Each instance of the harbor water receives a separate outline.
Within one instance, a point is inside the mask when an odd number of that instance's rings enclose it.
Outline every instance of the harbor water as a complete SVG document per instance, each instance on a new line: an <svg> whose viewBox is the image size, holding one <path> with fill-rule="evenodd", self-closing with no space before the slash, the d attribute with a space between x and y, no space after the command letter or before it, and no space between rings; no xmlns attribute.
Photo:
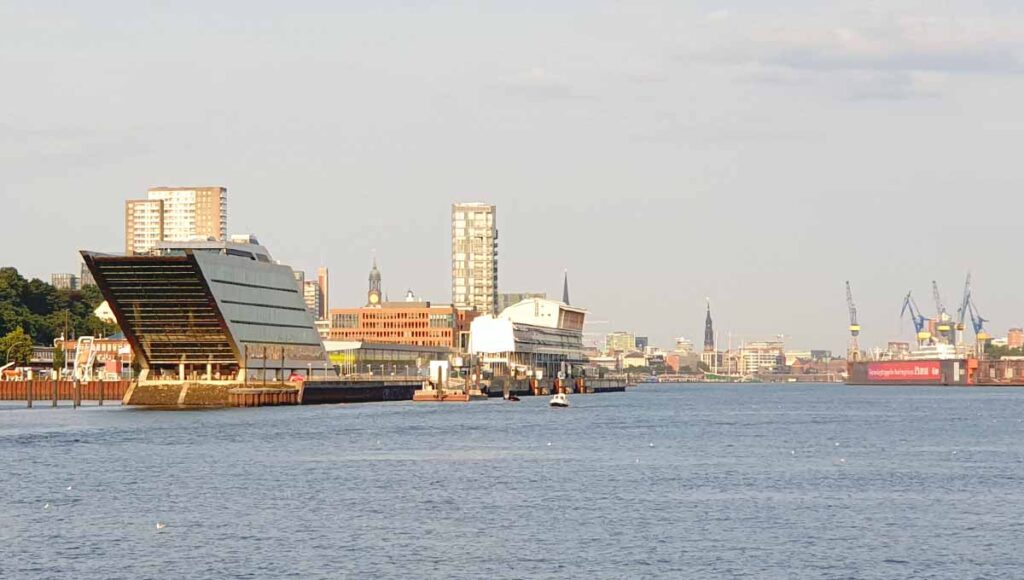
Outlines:
<svg viewBox="0 0 1024 580"><path fill-rule="evenodd" d="M0 402L0 577L9 578L507 578L745 577L750 578L1019 578L1024 567L1024 389L912 387L642 385L625 393L571 396L569 409L551 409L543 397L455 404L400 403L209 410L157 411L114 406L23 409L22 403Z"/></svg>

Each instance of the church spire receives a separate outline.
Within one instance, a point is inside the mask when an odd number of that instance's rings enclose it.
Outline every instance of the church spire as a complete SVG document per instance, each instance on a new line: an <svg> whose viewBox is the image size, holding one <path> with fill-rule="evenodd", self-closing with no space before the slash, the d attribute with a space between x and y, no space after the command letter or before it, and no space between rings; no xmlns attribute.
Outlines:
<svg viewBox="0 0 1024 580"><path fill-rule="evenodd" d="M378 306L381 301L381 274L378 268L375 256L373 259L373 264L369 274L368 305L373 306Z"/></svg>
<svg viewBox="0 0 1024 580"><path fill-rule="evenodd" d="M372 267L369 276L369 290L372 291L376 290L377 292L381 292L381 274L378 267L376 258L374 256Z"/></svg>
<svg viewBox="0 0 1024 580"><path fill-rule="evenodd" d="M567 270L565 270L564 275L563 287L562 302L568 305L570 304L567 273Z"/></svg>
<svg viewBox="0 0 1024 580"><path fill-rule="evenodd" d="M704 351L707 352L713 352L715 349L715 345L713 325L710 308L710 299L707 303L706 319L705 324Z"/></svg>

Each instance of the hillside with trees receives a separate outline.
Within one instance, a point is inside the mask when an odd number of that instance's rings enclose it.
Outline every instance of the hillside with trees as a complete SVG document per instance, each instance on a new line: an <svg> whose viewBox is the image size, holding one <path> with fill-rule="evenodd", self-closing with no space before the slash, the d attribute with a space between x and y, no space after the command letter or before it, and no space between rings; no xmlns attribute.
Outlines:
<svg viewBox="0 0 1024 580"><path fill-rule="evenodd" d="M0 271L0 336L5 336L20 329L37 345L52 345L54 339L61 336L67 326L68 338L88 335L105 336L118 332L116 325L103 322L94 315L93 311L104 299L96 286L88 286L79 290L60 290L38 279L26 280L14 267L2 267Z"/></svg>

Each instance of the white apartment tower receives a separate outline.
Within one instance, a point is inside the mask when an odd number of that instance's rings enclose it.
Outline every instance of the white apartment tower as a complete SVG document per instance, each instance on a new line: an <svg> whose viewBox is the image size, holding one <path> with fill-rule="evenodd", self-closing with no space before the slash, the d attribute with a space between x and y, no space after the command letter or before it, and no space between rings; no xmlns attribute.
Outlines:
<svg viewBox="0 0 1024 580"><path fill-rule="evenodd" d="M223 187L159 187L150 189L146 200L130 200L126 202L126 254L144 254L152 251L158 241L227 240L227 190Z"/></svg>
<svg viewBox="0 0 1024 580"><path fill-rule="evenodd" d="M452 301L454 306L471 308L483 314L495 314L498 301L498 231L496 227L496 206L484 203L457 203L452 205L452 228L451 235L452 257Z"/></svg>
<svg viewBox="0 0 1024 580"><path fill-rule="evenodd" d="M125 223L125 242L127 255L148 254L155 248L157 243L163 240L163 203L159 200L128 200L126 204Z"/></svg>
<svg viewBox="0 0 1024 580"><path fill-rule="evenodd" d="M303 297L308 311L312 314L315 319L323 319L323 298L320 287L317 281L312 280L303 282Z"/></svg>

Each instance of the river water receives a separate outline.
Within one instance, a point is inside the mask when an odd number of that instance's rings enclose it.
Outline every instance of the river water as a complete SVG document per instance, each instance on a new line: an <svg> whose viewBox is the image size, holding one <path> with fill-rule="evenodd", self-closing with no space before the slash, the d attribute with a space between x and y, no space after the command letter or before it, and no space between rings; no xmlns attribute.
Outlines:
<svg viewBox="0 0 1024 580"><path fill-rule="evenodd" d="M10 402L0 407L0 578L483 578L747 577L752 578L990 578L1024 576L1024 390L815 386L660 386L643 386L628 393L572 396L570 409L549 409L544 398L459 404L398 403L255 409L155 411L115 406L26 410Z"/></svg>

